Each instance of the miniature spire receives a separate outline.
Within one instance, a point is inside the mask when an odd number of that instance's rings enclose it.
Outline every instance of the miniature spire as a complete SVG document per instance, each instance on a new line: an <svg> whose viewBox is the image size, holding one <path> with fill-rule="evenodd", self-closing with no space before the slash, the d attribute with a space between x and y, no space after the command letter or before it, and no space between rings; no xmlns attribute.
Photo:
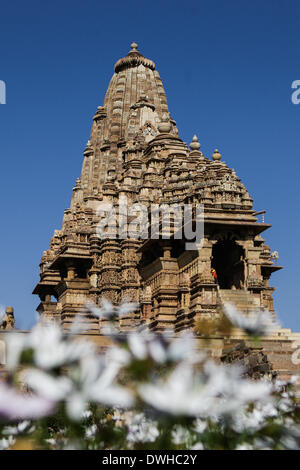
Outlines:
<svg viewBox="0 0 300 470"><path fill-rule="evenodd" d="M221 159L221 155L219 151L217 150L219 149L215 149L214 153L212 155L213 160L215 161L219 161Z"/></svg>
<svg viewBox="0 0 300 470"><path fill-rule="evenodd" d="M190 142L190 147L192 151L199 151L199 150L201 146L201 145L198 140L197 135L194 135L191 144Z"/></svg>
<svg viewBox="0 0 300 470"><path fill-rule="evenodd" d="M86 147L83 153L84 153L85 156L88 156L93 153L93 148L89 139L86 145Z"/></svg>
<svg viewBox="0 0 300 470"><path fill-rule="evenodd" d="M171 126L172 128L169 117L167 113L163 113L162 116L161 122L158 125L158 131L161 133L169 133L171 130Z"/></svg>

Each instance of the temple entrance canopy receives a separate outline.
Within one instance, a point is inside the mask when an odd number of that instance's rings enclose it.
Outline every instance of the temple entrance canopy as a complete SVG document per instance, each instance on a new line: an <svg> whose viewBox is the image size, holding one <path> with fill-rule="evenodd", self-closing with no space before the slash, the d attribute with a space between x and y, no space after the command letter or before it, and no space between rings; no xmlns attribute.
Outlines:
<svg viewBox="0 0 300 470"><path fill-rule="evenodd" d="M220 240L213 246L212 253L212 267L216 270L218 277L218 282L221 289L241 289L244 287L245 279L245 256L244 249L233 240Z"/></svg>

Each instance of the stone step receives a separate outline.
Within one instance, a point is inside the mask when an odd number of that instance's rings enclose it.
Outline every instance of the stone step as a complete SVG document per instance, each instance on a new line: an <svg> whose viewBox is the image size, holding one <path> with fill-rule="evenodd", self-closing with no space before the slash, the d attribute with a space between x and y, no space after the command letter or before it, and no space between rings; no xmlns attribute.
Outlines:
<svg viewBox="0 0 300 470"><path fill-rule="evenodd" d="M223 304L225 303L229 303L235 306L235 308L239 311L248 313L254 310L257 310L257 308L251 297L251 296L248 292L242 291L243 292L235 291L231 292L231 291L224 294L222 293L224 292L220 292L220 299Z"/></svg>

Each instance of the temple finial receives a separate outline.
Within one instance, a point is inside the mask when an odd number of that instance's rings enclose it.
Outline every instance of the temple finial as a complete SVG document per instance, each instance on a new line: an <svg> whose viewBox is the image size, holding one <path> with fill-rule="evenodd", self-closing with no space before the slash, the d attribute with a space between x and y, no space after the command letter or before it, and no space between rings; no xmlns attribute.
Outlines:
<svg viewBox="0 0 300 470"><path fill-rule="evenodd" d="M215 149L214 153L212 155L213 160L215 161L219 161L221 159L221 155L219 151L217 150L219 149Z"/></svg>
<svg viewBox="0 0 300 470"><path fill-rule="evenodd" d="M158 129L159 133L168 133L170 132L172 127L169 117L167 113L163 113L162 116L161 121L158 125Z"/></svg>
<svg viewBox="0 0 300 470"><path fill-rule="evenodd" d="M138 50L138 44L136 42L132 42L131 45L131 51L134 52Z"/></svg>
<svg viewBox="0 0 300 470"><path fill-rule="evenodd" d="M125 57L118 60L115 65L115 72L117 73L122 70L129 68L135 67L141 65L152 70L156 69L155 68L155 63L152 61L143 56L138 49L138 45L136 42L132 42L131 45L130 51L128 53Z"/></svg>
<svg viewBox="0 0 300 470"><path fill-rule="evenodd" d="M190 142L190 147L192 151L199 151L199 150L201 146L201 145L198 140L198 137L195 135L194 134L191 144Z"/></svg>

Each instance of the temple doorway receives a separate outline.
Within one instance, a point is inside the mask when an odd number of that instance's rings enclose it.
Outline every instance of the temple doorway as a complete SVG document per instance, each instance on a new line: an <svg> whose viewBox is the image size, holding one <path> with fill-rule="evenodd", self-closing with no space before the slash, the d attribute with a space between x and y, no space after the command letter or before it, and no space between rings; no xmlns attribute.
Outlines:
<svg viewBox="0 0 300 470"><path fill-rule="evenodd" d="M244 249L233 240L220 240L213 246L212 253L212 267L216 270L218 278L218 284L221 289L240 289L244 288L245 278L245 256Z"/></svg>

